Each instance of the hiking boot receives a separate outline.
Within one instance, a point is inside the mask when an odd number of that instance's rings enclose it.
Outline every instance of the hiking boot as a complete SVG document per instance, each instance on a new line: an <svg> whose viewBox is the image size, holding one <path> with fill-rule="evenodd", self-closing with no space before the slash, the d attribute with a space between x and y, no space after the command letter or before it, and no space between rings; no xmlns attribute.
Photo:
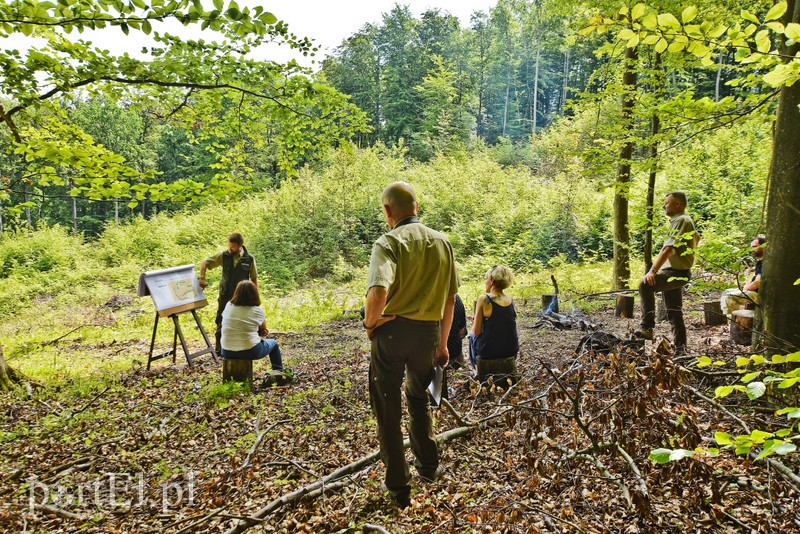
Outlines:
<svg viewBox="0 0 800 534"><path fill-rule="evenodd" d="M442 466L438 466L433 473L426 473L418 471L418 473L423 483L430 483L434 482L439 479L440 479L444 472L444 468Z"/></svg>
<svg viewBox="0 0 800 534"><path fill-rule="evenodd" d="M410 493L401 493L399 494L392 494L392 498L395 503L401 510L407 508L411 505L410 497Z"/></svg>
<svg viewBox="0 0 800 534"><path fill-rule="evenodd" d="M652 341L654 336L652 328L642 328L634 332L634 337L638 339L650 340Z"/></svg>

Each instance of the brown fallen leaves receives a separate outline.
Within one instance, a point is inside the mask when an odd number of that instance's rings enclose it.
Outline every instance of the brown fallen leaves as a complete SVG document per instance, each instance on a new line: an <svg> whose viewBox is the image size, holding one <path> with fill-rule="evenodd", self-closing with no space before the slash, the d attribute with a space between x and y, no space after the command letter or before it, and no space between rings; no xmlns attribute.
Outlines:
<svg viewBox="0 0 800 534"><path fill-rule="evenodd" d="M464 370L450 374L451 403L470 422L497 415L468 437L456 439L442 448L443 479L424 486L415 475L411 508L398 511L382 490L383 465L379 462L353 476L345 487L277 510L253 528L265 532L359 532L365 522L392 532L611 532L740 531L746 528L796 531L796 493L760 463L751 464L729 455L657 466L646 459L651 449L664 446L693 448L726 424L724 417L681 390L687 381L704 388L716 386L682 374L664 357L574 355L572 351L583 333L534 329L535 312L521 307L519 320L522 345L519 367L524 380L510 391L495 385L477 387ZM36 390L32 399L8 395L2 398L0 486L0 523L11 530L81 532L221 532L264 505L378 449L367 394L368 345L356 319L329 324L314 333L287 335L280 340L286 361L299 375L295 386L227 396L219 392L220 368L208 362L193 369L161 366L150 372L139 370L99 380L89 388L74 386ZM622 336L630 325L607 310L592 318ZM435 411L435 433L455 427L452 416ZM108 390L83 412L71 416L107 386ZM703 340L699 325L690 325L690 338ZM618 445L629 455L631 462L615 451ZM266 372L266 365L256 363L256 372ZM723 341L715 344L724 358ZM630 504L620 487L628 488Z"/></svg>

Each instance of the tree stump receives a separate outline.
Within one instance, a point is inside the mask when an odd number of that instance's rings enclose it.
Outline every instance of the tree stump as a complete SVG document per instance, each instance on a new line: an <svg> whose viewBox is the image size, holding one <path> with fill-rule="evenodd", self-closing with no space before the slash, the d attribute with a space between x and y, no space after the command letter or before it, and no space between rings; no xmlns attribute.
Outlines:
<svg viewBox="0 0 800 534"><path fill-rule="evenodd" d="M17 384L21 383L23 379L23 375L7 365L3 355L3 346L0 344L0 391L9 391Z"/></svg>
<svg viewBox="0 0 800 534"><path fill-rule="evenodd" d="M559 312L559 307L558 303L557 294L543 294L541 298L543 311L549 311L557 313Z"/></svg>
<svg viewBox="0 0 800 534"><path fill-rule="evenodd" d="M511 384L515 384L519 379L516 364L516 355L515 357L500 359L477 359L477 374L478 380L482 383L486 382L491 376L494 383L508 388L508 380L510 380Z"/></svg>
<svg viewBox="0 0 800 534"><path fill-rule="evenodd" d="M718 300L703 301L704 321L705 326L713 326L725 324L728 321L721 309L720 301Z"/></svg>
<svg viewBox="0 0 800 534"><path fill-rule="evenodd" d="M732 315L733 319L730 326L730 336L731 340L740 345L750 345L752 342L752 331L754 316L754 310L735 310Z"/></svg>
<svg viewBox="0 0 800 534"><path fill-rule="evenodd" d="M243 383L246 382L252 385L253 375L253 360L235 359L223 359L223 382L234 381Z"/></svg>
<svg viewBox="0 0 800 534"><path fill-rule="evenodd" d="M658 293L656 297L656 316L655 318L657 323L661 323L667 320L667 309L663 299L663 293Z"/></svg>
<svg viewBox="0 0 800 534"><path fill-rule="evenodd" d="M614 315L616 317L626 318L630 319L634 317L634 297L627 295L618 295Z"/></svg>

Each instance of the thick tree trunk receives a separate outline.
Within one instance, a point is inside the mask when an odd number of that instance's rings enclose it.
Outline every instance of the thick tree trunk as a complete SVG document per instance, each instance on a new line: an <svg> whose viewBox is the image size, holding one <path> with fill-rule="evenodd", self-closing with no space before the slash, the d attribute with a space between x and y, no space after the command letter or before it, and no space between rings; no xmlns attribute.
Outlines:
<svg viewBox="0 0 800 534"><path fill-rule="evenodd" d="M9 367L3 356L3 347L0 345L0 391L7 391L11 389L22 381L23 377L19 372Z"/></svg>
<svg viewBox="0 0 800 534"><path fill-rule="evenodd" d="M800 82L784 88L780 91L769 176L769 189L767 203L767 244L759 299L763 312L763 327L766 334L764 341L768 352L797 351L800 347L800 285L795 285L800 277L800 174ZM784 22L800 22L800 1L790 0ZM796 43L791 46L782 48L783 57L793 58L800 48L800 44Z"/></svg>
<svg viewBox="0 0 800 534"><path fill-rule="evenodd" d="M620 161L615 189L614 204L614 238L613 261L613 290L627 289L630 277L630 240L628 224L629 218L628 210L629 206L628 200L631 172L631 162L634 145L632 137L633 124L633 116L637 79L637 48L626 48L622 81L622 113L623 135L628 136L620 151Z"/></svg>

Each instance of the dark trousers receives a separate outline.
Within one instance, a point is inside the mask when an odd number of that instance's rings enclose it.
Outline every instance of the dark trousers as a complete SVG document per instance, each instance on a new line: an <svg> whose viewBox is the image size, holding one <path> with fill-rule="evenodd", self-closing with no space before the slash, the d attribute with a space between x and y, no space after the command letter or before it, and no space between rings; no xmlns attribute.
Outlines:
<svg viewBox="0 0 800 534"><path fill-rule="evenodd" d="M233 296L231 295L226 295L218 297L218 304L217 311L215 319L216 328L215 335L215 349L217 354L221 354L221 336L222 314L227 304Z"/></svg>
<svg viewBox="0 0 800 534"><path fill-rule="evenodd" d="M642 313L641 327L645 329L652 329L655 325L655 293L659 292L663 294L664 302L667 312L667 317L670 323L676 350L686 350L687 338L682 308L682 289L688 282L691 275L689 270L662 269L656 275L655 285L651 286L642 281L639 286L639 293L641 301Z"/></svg>
<svg viewBox="0 0 800 534"><path fill-rule="evenodd" d="M409 495L411 475L405 458L401 425L402 414L400 390L405 374L405 393L409 414L409 436L417 470L422 476L432 476L438 466L439 460L438 449L433 436L427 389L433 377L434 360L440 336L439 326L431 324L425 325L407 322L399 318L385 324L376 330L372 339L369 378L369 391L371 405L376 418L381 457L386 467L385 486L394 495Z"/></svg>

